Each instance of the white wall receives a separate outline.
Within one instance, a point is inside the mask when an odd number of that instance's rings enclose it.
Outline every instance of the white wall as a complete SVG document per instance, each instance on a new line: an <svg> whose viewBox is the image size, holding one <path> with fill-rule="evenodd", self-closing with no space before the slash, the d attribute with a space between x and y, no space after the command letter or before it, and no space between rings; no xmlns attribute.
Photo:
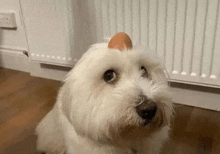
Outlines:
<svg viewBox="0 0 220 154"><path fill-rule="evenodd" d="M10 49L23 50L27 51L28 49L27 41L26 38L24 25L22 19L22 14L20 6L19 0L0 0L0 12L3 11L11 11L15 12L16 19L17 29L1 29L0 27L0 49L3 48Z"/></svg>
<svg viewBox="0 0 220 154"><path fill-rule="evenodd" d="M19 0L0 0L0 12L6 12L11 11L15 13L15 18L17 27L13 29L7 28L0 28L0 67L3 67L22 71L29 72L29 58L22 52L27 52L28 50L28 44L27 42L25 28L22 15L22 11L21 9Z"/></svg>

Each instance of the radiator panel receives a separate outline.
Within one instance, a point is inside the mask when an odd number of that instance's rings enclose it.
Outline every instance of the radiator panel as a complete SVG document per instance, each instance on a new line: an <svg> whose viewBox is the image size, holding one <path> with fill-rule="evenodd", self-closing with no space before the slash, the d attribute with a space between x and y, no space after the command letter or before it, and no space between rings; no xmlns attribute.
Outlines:
<svg viewBox="0 0 220 154"><path fill-rule="evenodd" d="M195 84L200 84L212 86L220 86L220 37L220 19L219 7L220 3L219 0L110 0L112 1L104 0L94 0L96 11L97 25L102 32L97 40L101 40L112 37L116 32L123 31L130 35L134 44L140 44L149 46L150 49L152 49L163 59L171 79L180 82L185 82Z"/></svg>

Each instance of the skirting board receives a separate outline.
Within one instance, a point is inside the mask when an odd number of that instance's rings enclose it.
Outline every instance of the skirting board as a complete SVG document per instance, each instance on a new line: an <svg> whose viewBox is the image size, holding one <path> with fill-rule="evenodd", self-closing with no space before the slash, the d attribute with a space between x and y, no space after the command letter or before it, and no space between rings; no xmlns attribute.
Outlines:
<svg viewBox="0 0 220 154"><path fill-rule="evenodd" d="M213 110L218 111L220 111L220 97L219 92L212 92L214 93L198 91L194 90L185 89L173 87L172 86L171 90L173 94L173 102L178 103L176 104L181 104L191 106L193 106L201 108Z"/></svg>
<svg viewBox="0 0 220 154"><path fill-rule="evenodd" d="M16 70L22 71L25 72L29 72L29 64L30 62L28 56L23 53L23 51L19 50L3 49L0 48L0 67Z"/></svg>
<svg viewBox="0 0 220 154"><path fill-rule="evenodd" d="M43 64L35 61L31 61L30 72L31 75L33 76L45 78L55 80L62 81L66 78L65 77L67 74L71 69L70 67L59 66L55 65Z"/></svg>

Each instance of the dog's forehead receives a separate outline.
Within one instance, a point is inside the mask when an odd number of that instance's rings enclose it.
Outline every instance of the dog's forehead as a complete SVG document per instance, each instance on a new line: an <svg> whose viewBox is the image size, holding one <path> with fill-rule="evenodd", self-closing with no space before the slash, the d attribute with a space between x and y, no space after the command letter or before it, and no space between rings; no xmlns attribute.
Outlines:
<svg viewBox="0 0 220 154"><path fill-rule="evenodd" d="M95 44L87 51L86 55L89 55L88 58L99 60L103 59L107 59L116 58L116 59L122 61L120 62L131 60L136 61L141 59L141 57L145 57L143 58L148 59L151 58L147 56L148 54L145 48L140 48L128 49L124 49L128 51L124 52L119 51L121 50L115 49L111 49L107 48L107 44Z"/></svg>
<svg viewBox="0 0 220 154"><path fill-rule="evenodd" d="M131 65L135 65L138 63L142 60L145 53L137 51L130 50L125 52L122 52L117 49L102 48L98 48L94 50L88 55L86 60L91 62L88 62L92 65L99 65L101 68L101 64L104 68L105 65L114 65L114 64L118 66L123 65L123 67L131 67L133 66ZM148 59L145 55L145 61ZM131 66L129 66L130 64Z"/></svg>
<svg viewBox="0 0 220 154"><path fill-rule="evenodd" d="M107 43L103 43L99 44L96 44L91 46L90 48L82 57L78 62L75 67L79 67L77 66L81 64L87 67L81 68L82 69L101 69L112 68L116 67L129 68L131 69L138 66L143 65L148 66L152 68L156 66L160 65L158 58L158 57L153 54L147 49L144 47L135 47L124 52L122 52L117 49L109 49Z"/></svg>

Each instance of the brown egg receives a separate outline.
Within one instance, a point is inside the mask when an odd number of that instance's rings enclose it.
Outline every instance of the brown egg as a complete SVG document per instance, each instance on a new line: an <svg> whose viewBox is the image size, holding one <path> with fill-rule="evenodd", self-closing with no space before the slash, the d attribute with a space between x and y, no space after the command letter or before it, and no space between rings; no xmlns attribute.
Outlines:
<svg viewBox="0 0 220 154"><path fill-rule="evenodd" d="M120 32L118 33L112 37L110 41L109 40L108 48L110 48L122 50L130 48L132 48L132 42L130 38L127 34L123 32Z"/></svg>

